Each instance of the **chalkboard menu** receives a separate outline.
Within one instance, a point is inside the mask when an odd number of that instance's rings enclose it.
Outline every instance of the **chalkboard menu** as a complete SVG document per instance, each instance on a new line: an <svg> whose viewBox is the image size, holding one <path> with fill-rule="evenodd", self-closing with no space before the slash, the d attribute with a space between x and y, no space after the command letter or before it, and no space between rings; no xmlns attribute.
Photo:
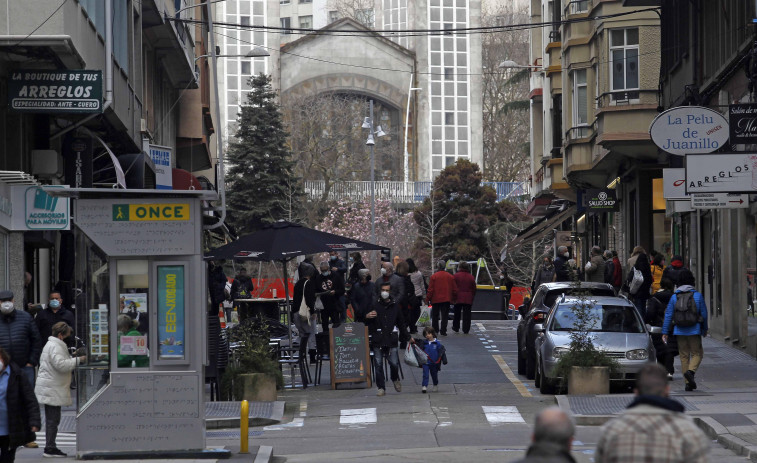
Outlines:
<svg viewBox="0 0 757 463"><path fill-rule="evenodd" d="M336 384L346 382L367 382L366 387L371 387L370 353L368 339L368 328L362 323L348 323L329 330L330 341L330 353L331 383L332 389L336 389Z"/></svg>

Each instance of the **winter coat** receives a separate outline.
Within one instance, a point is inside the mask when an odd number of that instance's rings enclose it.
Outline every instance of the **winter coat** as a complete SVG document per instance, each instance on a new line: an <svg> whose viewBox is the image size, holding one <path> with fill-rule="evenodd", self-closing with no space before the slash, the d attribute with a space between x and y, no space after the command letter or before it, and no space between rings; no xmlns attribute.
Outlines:
<svg viewBox="0 0 757 463"><path fill-rule="evenodd" d="M670 299L666 309L663 327L663 333L668 334L672 333L678 336L680 335L684 336L701 335L708 331L708 327L707 308L702 294L695 290L693 286L687 285L683 285L678 288ZM702 322L689 327L674 326L672 322L673 314L678 295L682 293L694 291L694 300L700 316L702 318Z"/></svg>
<svg viewBox="0 0 757 463"><path fill-rule="evenodd" d="M417 303L417 298L415 295L415 289L409 274L403 276L399 275L403 278L403 286L404 292L401 305L402 308L408 308L415 307Z"/></svg>
<svg viewBox="0 0 757 463"><path fill-rule="evenodd" d="M212 309L217 310L219 305L226 299L225 290L225 286L228 280L221 266L217 265L208 273L208 288L211 300L213 305Z"/></svg>
<svg viewBox="0 0 757 463"><path fill-rule="evenodd" d="M325 276L320 272L314 279L315 285L315 292L318 293L332 291L332 290L336 293L334 295L326 294L319 296L324 307L324 311L328 313L339 313L339 300L345 293L345 289L343 276L338 272L329 271L329 275Z"/></svg>
<svg viewBox="0 0 757 463"><path fill-rule="evenodd" d="M605 261L604 282L613 285L614 279L614 275L615 263L611 258L610 260Z"/></svg>
<svg viewBox="0 0 757 463"><path fill-rule="evenodd" d="M78 357L71 357L64 341L56 337L50 336L41 354L39 368L34 391L38 401L41 404L56 406L68 406L72 404L70 389L71 379L71 373L78 363Z"/></svg>
<svg viewBox="0 0 757 463"><path fill-rule="evenodd" d="M28 382L21 368L13 362L0 374L9 374L6 392L6 401L8 413L9 437L9 447L14 449L27 443L35 440L35 434L31 431L32 427L41 428L41 423L39 406L34 394L34 390Z"/></svg>
<svg viewBox="0 0 757 463"><path fill-rule="evenodd" d="M53 312L52 308L48 307L39 312L34 320L38 328L41 340L47 340L52 334L52 326L61 321L66 322L73 330L75 327L74 314L63 307L60 307L57 312Z"/></svg>
<svg viewBox="0 0 757 463"><path fill-rule="evenodd" d="M232 283L231 290L231 295L232 299L245 299L252 298L252 294L254 290L254 285L251 278L246 275L237 275Z"/></svg>
<svg viewBox="0 0 757 463"><path fill-rule="evenodd" d="M338 273L341 277L344 282L347 271L347 265L345 261L337 257L337 259L333 260L329 259L328 265L333 273L333 268L336 268Z"/></svg>
<svg viewBox="0 0 757 463"><path fill-rule="evenodd" d="M673 294L673 291L664 290L655 292L647 301L646 306L645 323L658 327L662 327L664 323L666 308ZM650 334L651 338L658 356L665 353L669 353L674 355L678 355L678 350L677 341L675 336L669 336L667 344L662 341L662 334Z"/></svg>
<svg viewBox="0 0 757 463"><path fill-rule="evenodd" d="M420 270L410 274L410 279L413 284L416 296L420 301L424 296L426 292L426 287L423 275Z"/></svg>
<svg viewBox="0 0 757 463"><path fill-rule="evenodd" d="M402 304L404 303L405 292L404 285L405 285L404 278L393 272L392 275L387 278L386 276L381 276L376 280L374 289L376 298L380 297L381 287L382 284L388 281L390 284L390 295L392 299Z"/></svg>
<svg viewBox="0 0 757 463"><path fill-rule="evenodd" d="M376 299L372 306L378 315L374 318L366 319L366 324L369 328L369 332L371 336L372 347L398 347L398 341L407 342L410 338L407 329L402 311L398 303L391 298L386 300L382 299ZM397 327L398 333L394 334L394 327Z"/></svg>
<svg viewBox="0 0 757 463"><path fill-rule="evenodd" d="M446 349L438 339L433 339L435 340L429 342L428 340L424 339L423 344L423 349L431 363L442 364L447 364Z"/></svg>
<svg viewBox="0 0 757 463"><path fill-rule="evenodd" d="M371 281L367 281L364 283L358 282L353 285L349 292L351 304L352 304L355 314L356 320L363 321L365 320L365 314L371 311L372 304L375 298L375 284Z"/></svg>
<svg viewBox="0 0 757 463"><path fill-rule="evenodd" d="M455 302L457 304L461 304L472 305L476 290L476 285L475 278L468 271L460 270L453 276L457 289L457 298Z"/></svg>
<svg viewBox="0 0 757 463"><path fill-rule="evenodd" d="M633 296L637 297L642 296L646 297L650 294L650 290L653 280L650 265L644 265L636 259L639 256L635 256L634 261L634 265L629 268L626 280L626 285L630 286L634 276L634 268L638 269L642 274L644 279L641 285Z"/></svg>
<svg viewBox="0 0 757 463"><path fill-rule="evenodd" d="M555 272L554 266L550 262L549 266L542 265L538 268L534 277L532 292L534 292L538 289L541 284L546 283L552 282Z"/></svg>
<svg viewBox="0 0 757 463"><path fill-rule="evenodd" d="M612 261L613 263L613 280L611 283L614 287L618 288L622 286L623 282L623 278L622 267L620 261L618 257L613 257Z"/></svg>
<svg viewBox="0 0 757 463"><path fill-rule="evenodd" d="M292 314L296 314L299 312L303 296L305 297L305 303L308 308L311 315L314 313L314 309L316 297L316 285L312 278L310 279L303 278L303 279L297 281L293 289L293 293L291 311Z"/></svg>
<svg viewBox="0 0 757 463"><path fill-rule="evenodd" d="M650 270L652 277L652 282L650 290L652 294L656 293L660 288L660 284L664 271L664 267L653 264L650 266Z"/></svg>
<svg viewBox="0 0 757 463"><path fill-rule="evenodd" d="M29 364L34 365L38 365L42 347L42 340L40 336L38 328L30 314L21 310L17 309L7 315L0 315L0 347L4 348L14 363L23 367Z"/></svg>
<svg viewBox="0 0 757 463"><path fill-rule="evenodd" d="M427 299L432 305L437 303L454 302L457 298L457 286L454 277L444 270L439 270L433 274L430 279L427 292Z"/></svg>
<svg viewBox="0 0 757 463"><path fill-rule="evenodd" d="M562 255L558 255L554 260L553 265L554 265L555 273L554 281L558 282L562 282L571 281L570 270L568 263L568 259Z"/></svg>
<svg viewBox="0 0 757 463"><path fill-rule="evenodd" d="M514 463L575 463L576 460L572 457L569 451L566 451L561 445L548 441L541 442L533 442L527 450L526 457Z"/></svg>
<svg viewBox="0 0 757 463"><path fill-rule="evenodd" d="M358 275L359 270L366 268L365 264L360 260L356 260L353 264L349 271L348 282L353 285L359 281L359 273Z"/></svg>
<svg viewBox="0 0 757 463"><path fill-rule="evenodd" d="M674 286L678 286L681 272L684 268L682 264L680 266L676 266L676 265L672 263L666 267L663 272L661 278L665 278L670 280L674 285ZM675 262L678 263L678 261Z"/></svg>
<svg viewBox="0 0 757 463"><path fill-rule="evenodd" d="M586 281L589 282L593 282L604 283L605 263L604 258L600 255L593 255L590 260L590 265L585 269Z"/></svg>

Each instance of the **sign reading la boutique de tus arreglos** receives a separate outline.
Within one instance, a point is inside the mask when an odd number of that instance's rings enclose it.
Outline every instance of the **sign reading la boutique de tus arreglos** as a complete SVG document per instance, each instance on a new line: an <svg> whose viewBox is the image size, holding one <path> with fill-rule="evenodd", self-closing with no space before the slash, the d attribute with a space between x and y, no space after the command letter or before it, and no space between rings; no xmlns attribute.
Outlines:
<svg viewBox="0 0 757 463"><path fill-rule="evenodd" d="M732 145L739 144L752 144L757 143L757 104L750 103L744 104L734 104L729 106L729 117L730 139Z"/></svg>
<svg viewBox="0 0 757 463"><path fill-rule="evenodd" d="M10 73L8 84L8 99L10 108L17 112L58 114L71 113L102 113L102 71L80 70L59 71L55 70L34 70L32 71L15 71Z"/></svg>
<svg viewBox="0 0 757 463"><path fill-rule="evenodd" d="M609 189L591 189L586 191L585 199L587 210L594 212L611 212L618 211L618 204L615 190Z"/></svg>

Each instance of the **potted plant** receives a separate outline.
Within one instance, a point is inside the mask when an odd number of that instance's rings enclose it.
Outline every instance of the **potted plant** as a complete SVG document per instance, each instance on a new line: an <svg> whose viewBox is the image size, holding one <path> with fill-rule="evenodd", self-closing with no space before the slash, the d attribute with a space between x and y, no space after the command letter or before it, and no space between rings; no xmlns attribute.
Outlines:
<svg viewBox="0 0 757 463"><path fill-rule="evenodd" d="M277 397L277 389L283 387L283 376L279 368L275 353L270 352L268 328L265 323L252 319L235 327L229 334L229 343L233 350L232 357L221 381L220 388L223 396L236 400L261 401L275 401Z"/></svg>

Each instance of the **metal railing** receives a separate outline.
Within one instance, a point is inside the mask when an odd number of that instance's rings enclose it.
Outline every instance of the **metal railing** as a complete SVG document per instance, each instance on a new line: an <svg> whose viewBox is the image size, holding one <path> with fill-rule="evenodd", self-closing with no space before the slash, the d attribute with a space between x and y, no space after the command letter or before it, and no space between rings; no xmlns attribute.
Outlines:
<svg viewBox="0 0 757 463"><path fill-rule="evenodd" d="M377 199L391 200L394 204L411 204L420 203L429 195L433 182L375 181L374 186L374 194ZM371 181L346 181L333 183L324 199L325 187L324 181L304 181L304 189L309 198L313 200L325 199L330 200L360 200L371 197ZM482 185L491 186L497 194L498 200L507 199L517 199L531 192L527 182L482 182Z"/></svg>

